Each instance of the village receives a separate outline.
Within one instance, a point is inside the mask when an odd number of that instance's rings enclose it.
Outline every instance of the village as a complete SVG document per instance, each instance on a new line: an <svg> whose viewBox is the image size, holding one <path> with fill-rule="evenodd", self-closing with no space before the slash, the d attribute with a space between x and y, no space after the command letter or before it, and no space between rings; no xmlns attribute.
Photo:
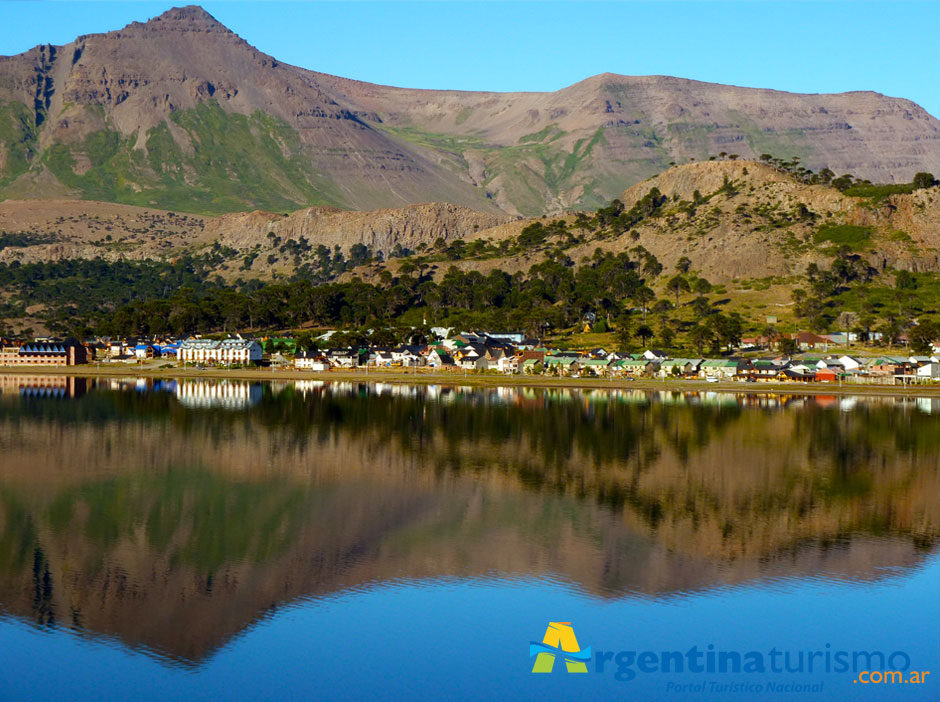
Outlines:
<svg viewBox="0 0 940 702"><path fill-rule="evenodd" d="M869 355L851 353L845 346L845 335L793 334L793 339L800 352L791 356L776 354L758 339L745 339L734 355L718 357L674 357L654 348L634 353L601 349L562 349L515 332L458 332L444 328L433 328L431 342L393 346L331 346L332 330L305 339L292 335L168 338L96 338L82 341L45 338L28 341L0 340L0 368L26 368L121 364L142 367L183 367L191 369L235 369L255 367L323 373L340 370L350 372L406 371L413 373L512 375L575 378L694 380L709 382L857 383L903 385L940 382L940 344L933 347L931 355Z"/></svg>

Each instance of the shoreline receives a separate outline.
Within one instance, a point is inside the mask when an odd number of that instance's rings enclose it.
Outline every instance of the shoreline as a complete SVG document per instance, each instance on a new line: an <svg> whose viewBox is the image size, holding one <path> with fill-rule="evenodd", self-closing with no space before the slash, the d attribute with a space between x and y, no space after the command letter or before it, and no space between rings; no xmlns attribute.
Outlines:
<svg viewBox="0 0 940 702"><path fill-rule="evenodd" d="M223 369L198 370L192 368L140 366L104 367L89 364L80 366L0 367L0 376L20 376L29 375L101 378L128 377L163 379L220 379L269 381L314 380L341 382L377 382L419 385L447 385L477 387L513 387L591 389L629 389L650 391L719 392L734 394L851 395L918 397L940 397L940 385L902 385L757 382L751 383L728 381L709 383L703 380L571 378L517 375L485 375L450 372L421 371L417 373L386 369L311 371L288 369Z"/></svg>

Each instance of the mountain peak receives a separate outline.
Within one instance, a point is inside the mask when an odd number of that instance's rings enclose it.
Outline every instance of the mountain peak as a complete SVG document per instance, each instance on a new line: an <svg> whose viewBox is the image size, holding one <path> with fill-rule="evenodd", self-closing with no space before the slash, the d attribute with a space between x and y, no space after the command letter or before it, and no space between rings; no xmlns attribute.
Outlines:
<svg viewBox="0 0 940 702"><path fill-rule="evenodd" d="M144 26L156 29L181 24L183 29L210 30L217 30L230 31L199 5L189 5L182 7L174 7L145 23Z"/></svg>
<svg viewBox="0 0 940 702"><path fill-rule="evenodd" d="M171 8L152 20L153 21L181 21L185 20L196 21L208 21L217 22L214 17L205 10L200 5L187 5L187 6Z"/></svg>

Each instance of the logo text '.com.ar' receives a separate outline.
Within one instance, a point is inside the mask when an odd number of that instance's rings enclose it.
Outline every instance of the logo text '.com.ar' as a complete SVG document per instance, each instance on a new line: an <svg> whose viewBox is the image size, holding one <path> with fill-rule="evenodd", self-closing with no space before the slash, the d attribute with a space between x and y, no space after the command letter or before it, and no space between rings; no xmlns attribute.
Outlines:
<svg viewBox="0 0 940 702"><path fill-rule="evenodd" d="M543 638L542 642L530 642L530 657L535 656L532 673L552 673L557 657L563 656L568 673L588 673L587 663L591 660L590 647L581 650L570 622L550 622Z"/></svg>

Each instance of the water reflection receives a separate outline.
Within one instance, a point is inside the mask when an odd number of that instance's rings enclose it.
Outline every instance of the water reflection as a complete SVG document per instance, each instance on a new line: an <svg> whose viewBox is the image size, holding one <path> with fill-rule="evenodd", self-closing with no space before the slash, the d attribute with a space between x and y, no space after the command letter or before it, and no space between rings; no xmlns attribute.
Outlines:
<svg viewBox="0 0 940 702"><path fill-rule="evenodd" d="M517 577L560 578L594 597L682 597L687 593L748 583L814 579L868 583L908 571L936 549L940 519L940 439L934 402L895 397L851 398L600 390L453 387L354 383L112 380L4 378L0 398L0 602L7 612L42 627L60 626L149 648L182 660L198 661L257 619L299 597L315 597L400 579Z"/></svg>

